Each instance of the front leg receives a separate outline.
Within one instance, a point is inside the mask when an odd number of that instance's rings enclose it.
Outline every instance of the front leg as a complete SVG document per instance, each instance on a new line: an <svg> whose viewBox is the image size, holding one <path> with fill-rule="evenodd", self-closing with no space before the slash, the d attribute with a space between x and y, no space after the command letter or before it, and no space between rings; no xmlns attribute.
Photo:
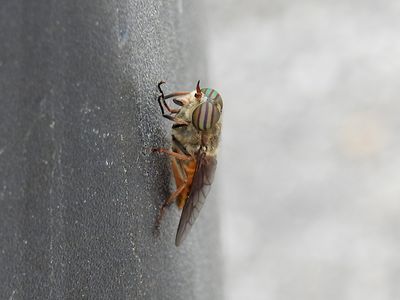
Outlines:
<svg viewBox="0 0 400 300"><path fill-rule="evenodd" d="M191 92L178 92L169 94L165 96L164 93L161 88L161 85L165 83L166 82L162 81L158 83L158 88L160 92L160 96L158 98L158 102L163 116L169 119L174 121L177 120L172 114L176 114L181 110L179 109L174 109L170 108L166 101L165 102L166 99L178 96L183 96L188 94ZM172 115L165 114L164 107L165 107L168 112ZM179 105L180 101L173 101ZM183 124L181 120L176 123ZM184 121L184 122L188 123L185 121Z"/></svg>

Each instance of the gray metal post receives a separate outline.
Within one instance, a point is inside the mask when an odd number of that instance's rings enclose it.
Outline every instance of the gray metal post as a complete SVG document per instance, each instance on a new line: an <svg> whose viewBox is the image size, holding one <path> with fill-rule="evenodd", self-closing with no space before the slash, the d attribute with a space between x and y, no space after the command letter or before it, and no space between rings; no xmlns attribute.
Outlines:
<svg viewBox="0 0 400 300"><path fill-rule="evenodd" d="M168 90L193 89L196 81L206 76L204 49L204 11L197 1L39 1L3 0L0 7L0 299L220 299L221 292L217 214L215 208L215 199L209 199L189 237L179 249L174 246L174 237L179 219L179 211L172 206L166 214L159 237L153 236L153 225L160 205L171 190L169 163L166 157L150 153L151 147L168 145L168 122L161 118L156 98L156 83L162 79L168 81Z"/></svg>

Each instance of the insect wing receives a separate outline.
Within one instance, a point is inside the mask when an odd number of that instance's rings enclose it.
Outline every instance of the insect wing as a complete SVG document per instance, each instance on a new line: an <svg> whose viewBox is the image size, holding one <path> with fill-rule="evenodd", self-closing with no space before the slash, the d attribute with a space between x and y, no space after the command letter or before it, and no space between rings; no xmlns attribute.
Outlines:
<svg viewBox="0 0 400 300"><path fill-rule="evenodd" d="M182 212L178 228L175 243L178 247L186 237L198 216L201 209L210 190L213 181L217 163L217 161L214 157L208 156L204 152L200 152L197 158L197 164L190 193Z"/></svg>

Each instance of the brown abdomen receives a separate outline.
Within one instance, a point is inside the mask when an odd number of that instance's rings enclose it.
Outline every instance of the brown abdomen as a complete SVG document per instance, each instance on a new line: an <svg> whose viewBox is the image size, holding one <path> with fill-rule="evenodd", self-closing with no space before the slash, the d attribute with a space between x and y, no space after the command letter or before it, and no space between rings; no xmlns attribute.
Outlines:
<svg viewBox="0 0 400 300"><path fill-rule="evenodd" d="M191 188L196 167L196 160L186 161L178 160L174 158L172 160L172 166L173 172L175 179L177 189L184 184L186 177L186 183L184 188L181 193L177 197L177 204L179 208L183 208L187 199L189 196Z"/></svg>

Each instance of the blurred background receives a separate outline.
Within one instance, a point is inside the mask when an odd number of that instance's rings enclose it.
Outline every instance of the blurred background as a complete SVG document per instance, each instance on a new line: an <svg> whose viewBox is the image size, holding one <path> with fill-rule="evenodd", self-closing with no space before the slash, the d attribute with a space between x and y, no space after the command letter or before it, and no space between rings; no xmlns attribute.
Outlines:
<svg viewBox="0 0 400 300"><path fill-rule="evenodd" d="M400 204L400 144L396 134L400 129L400 78L400 1L378 1L258 0L244 1L234 0L214 1L208 0L208 11L210 83L222 94L224 101L224 127L218 170L219 204L222 216L222 238L225 263L226 299L364 299L400 299Z"/></svg>

